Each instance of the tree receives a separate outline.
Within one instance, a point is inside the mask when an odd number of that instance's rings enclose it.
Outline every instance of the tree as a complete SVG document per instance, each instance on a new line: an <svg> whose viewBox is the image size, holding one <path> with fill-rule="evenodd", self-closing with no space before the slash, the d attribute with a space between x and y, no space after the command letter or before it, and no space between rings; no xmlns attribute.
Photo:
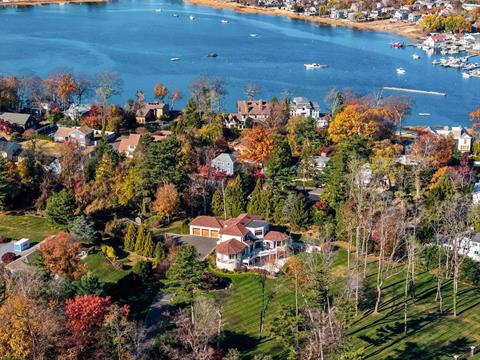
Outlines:
<svg viewBox="0 0 480 360"><path fill-rule="evenodd" d="M198 287L204 273L205 267L204 263L198 260L198 254L195 248L191 245L186 245L179 248L179 250L174 254L170 268L166 271L166 281L169 291L173 293L172 304L191 304L193 300L193 296L195 291Z"/></svg>
<svg viewBox="0 0 480 360"><path fill-rule="evenodd" d="M308 223L309 217L308 211L306 207L305 199L303 195L299 193L291 193L287 196L284 207L286 221L289 223L292 230L299 230L303 228Z"/></svg>
<svg viewBox="0 0 480 360"><path fill-rule="evenodd" d="M0 156L0 210L4 210L6 208L7 204L7 195L9 192L9 186L7 168L7 164L3 156Z"/></svg>
<svg viewBox="0 0 480 360"><path fill-rule="evenodd" d="M283 305L279 312L273 318L270 323L269 332L272 336L278 338L288 354L288 359L298 359L301 348L300 346L302 341L306 339L308 333L306 320L303 314L296 313L294 308Z"/></svg>
<svg viewBox="0 0 480 360"><path fill-rule="evenodd" d="M75 79L71 73L67 73L65 74L61 74L58 81L57 93L62 103L64 108L67 108L71 101L72 95L77 92L78 86Z"/></svg>
<svg viewBox="0 0 480 360"><path fill-rule="evenodd" d="M79 280L75 280L72 284L74 288L75 295L102 295L102 285L100 282L98 277L89 271L87 271Z"/></svg>
<svg viewBox="0 0 480 360"><path fill-rule="evenodd" d="M153 256L158 263L162 262L166 257L167 256L168 248L166 244L161 241L158 241L155 246L154 252L154 256Z"/></svg>
<svg viewBox="0 0 480 360"><path fill-rule="evenodd" d="M265 163L270 157L274 149L274 145L271 131L267 130L262 127L256 127L247 130L242 133L242 143L243 147L240 153L239 158L243 160L249 161L261 164Z"/></svg>
<svg viewBox="0 0 480 360"><path fill-rule="evenodd" d="M134 251L137 237L137 230L135 225L133 222L129 222L124 238L124 249L127 251L133 252Z"/></svg>
<svg viewBox="0 0 480 360"><path fill-rule="evenodd" d="M82 241L82 243L90 245L94 244L98 237L98 232L96 231L92 222L88 220L86 216L82 215L75 219L72 223L70 230L70 234L75 237Z"/></svg>
<svg viewBox="0 0 480 360"><path fill-rule="evenodd" d="M445 18L443 22L445 30L445 31L449 32L453 34L460 33L467 33L471 32L472 28L472 25L470 21L469 21L464 17L460 15L456 15L454 16L449 16Z"/></svg>
<svg viewBox="0 0 480 360"><path fill-rule="evenodd" d="M168 90L166 86L165 86L161 83L156 83L154 87L154 97L160 99L158 100L163 101L164 99L168 94Z"/></svg>
<svg viewBox="0 0 480 360"><path fill-rule="evenodd" d="M430 32L438 32L444 29L444 21L442 17L438 15L434 14L429 14L425 16L420 20L419 24L423 30Z"/></svg>
<svg viewBox="0 0 480 360"><path fill-rule="evenodd" d="M168 224L170 222L170 218L175 215L178 210L179 204L180 204L179 195L174 185L170 183L167 183L162 186L158 188L156 194L156 198L153 204L153 208L156 213L163 218L166 218Z"/></svg>
<svg viewBox="0 0 480 360"><path fill-rule="evenodd" d="M170 93L169 97L170 95L171 106L173 110L174 105L179 101L183 100L183 96L181 92L177 89L173 89Z"/></svg>
<svg viewBox="0 0 480 360"><path fill-rule="evenodd" d="M108 312L104 317L101 329L99 331L100 343L110 356L115 359L120 360L127 358L134 358L133 354L134 350L134 345L138 338L138 329L133 321L129 320L130 309L129 309L128 305L120 306L114 304L109 307Z"/></svg>
<svg viewBox="0 0 480 360"><path fill-rule="evenodd" d="M235 179L229 181L225 190L225 205L227 219L229 217L235 217L239 215L244 212L246 203L245 198L241 177L238 174Z"/></svg>
<svg viewBox="0 0 480 360"><path fill-rule="evenodd" d="M449 138L428 133L420 135L418 140L414 145L412 149L412 154L415 158L418 161L425 167L430 167L436 169L440 167L448 165L453 155L453 140Z"/></svg>
<svg viewBox="0 0 480 360"><path fill-rule="evenodd" d="M60 232L55 236L48 238L41 243L39 249L43 256L45 270L52 275L61 275L71 279L79 278L82 274L85 268L85 264L80 264L79 255L81 251L81 242L69 234L64 232Z"/></svg>
<svg viewBox="0 0 480 360"><path fill-rule="evenodd" d="M53 193L47 202L46 212L48 218L51 223L63 227L67 227L74 219L74 214L76 207L75 198L73 194L70 190L64 189L59 192Z"/></svg>
<svg viewBox="0 0 480 360"><path fill-rule="evenodd" d="M474 110L469 114L469 118L472 124L473 129L477 132L480 126L480 108L479 108Z"/></svg>
<svg viewBox="0 0 480 360"><path fill-rule="evenodd" d="M141 255L151 258L154 256L154 252L155 248L152 238L152 234L149 230L145 236L145 240Z"/></svg>
<svg viewBox="0 0 480 360"><path fill-rule="evenodd" d="M111 303L110 297L103 297L95 295L81 295L71 299L67 299L65 311L67 318L68 327L72 333L74 341L84 346L88 346L95 340L97 333L100 329L106 315L108 314Z"/></svg>
<svg viewBox="0 0 480 360"><path fill-rule="evenodd" d="M247 207L247 211L249 214L256 215L263 215L265 211L264 209L263 196L264 190L263 192L261 181L257 180L253 191L250 195L250 200L248 203Z"/></svg>
<svg viewBox="0 0 480 360"><path fill-rule="evenodd" d="M218 190L216 190L213 194L210 207L212 212L215 216L221 217L225 217L225 212L224 201L222 193L222 191Z"/></svg>
<svg viewBox="0 0 480 360"><path fill-rule="evenodd" d="M140 225L138 229L134 248L134 252L140 255L142 255L144 251L146 236L147 236L147 232L144 226Z"/></svg>

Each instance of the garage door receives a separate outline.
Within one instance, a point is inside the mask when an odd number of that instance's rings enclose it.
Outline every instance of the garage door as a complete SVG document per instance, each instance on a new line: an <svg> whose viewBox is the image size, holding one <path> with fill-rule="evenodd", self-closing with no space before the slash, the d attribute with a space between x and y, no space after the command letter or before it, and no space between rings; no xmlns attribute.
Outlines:
<svg viewBox="0 0 480 360"><path fill-rule="evenodd" d="M201 235L207 237L209 237L209 230L205 229L202 229Z"/></svg>
<svg viewBox="0 0 480 360"><path fill-rule="evenodd" d="M212 230L211 233L211 237L214 238L219 238L219 231Z"/></svg>
<svg viewBox="0 0 480 360"><path fill-rule="evenodd" d="M193 235L197 235L200 236L200 229L198 228L193 228Z"/></svg>

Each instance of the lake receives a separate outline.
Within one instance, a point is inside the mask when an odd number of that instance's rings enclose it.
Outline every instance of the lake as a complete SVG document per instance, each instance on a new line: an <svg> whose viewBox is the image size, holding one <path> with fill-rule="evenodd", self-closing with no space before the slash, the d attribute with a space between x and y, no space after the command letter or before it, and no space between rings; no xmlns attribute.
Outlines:
<svg viewBox="0 0 480 360"><path fill-rule="evenodd" d="M414 95L415 107L408 124L468 124L468 113L480 105L480 79L463 79L460 71L435 67L431 64L432 58L415 48L394 49L389 45L395 41L410 41L396 35L338 27L323 26L305 21L265 15L241 14L230 11L186 4L181 1L158 0L154 1L119 1L106 4L56 5L37 7L0 9L0 74L36 74L44 76L57 69L67 69L77 73L93 73L104 70L115 70L125 80L122 94L114 100L122 104L129 98L134 98L136 90L143 89L150 100L154 83L161 82L170 88L178 88L187 96L189 84L201 73L226 79L228 93L224 100L224 110L234 111L237 98L244 98L243 89L247 83L257 83L261 89L261 97L268 99L286 92L292 96L305 96L320 103L324 111L323 98L330 89L350 88L362 95L377 91L386 86L427 90L447 93L446 97ZM327 69L305 70L303 63L321 63L330 65ZM405 68L406 74L402 76L396 74L397 67ZM211 51L220 54L217 58L206 57ZM412 60L413 52L421 55L421 60ZM430 117L420 117L417 113L431 113ZM178 62L169 61L174 57L180 57Z"/></svg>

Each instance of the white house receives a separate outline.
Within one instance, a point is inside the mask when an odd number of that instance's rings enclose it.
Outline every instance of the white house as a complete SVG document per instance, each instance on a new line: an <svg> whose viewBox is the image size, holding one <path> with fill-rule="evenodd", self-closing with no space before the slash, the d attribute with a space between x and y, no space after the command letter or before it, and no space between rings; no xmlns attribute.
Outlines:
<svg viewBox="0 0 480 360"><path fill-rule="evenodd" d="M430 36L424 41L424 45L434 49L438 49L444 45L446 41L446 37L443 35L437 34L435 34Z"/></svg>
<svg viewBox="0 0 480 360"><path fill-rule="evenodd" d="M474 186L474 188L472 194L472 202L475 206L476 205L480 203L480 182L477 182Z"/></svg>
<svg viewBox="0 0 480 360"><path fill-rule="evenodd" d="M55 132L54 137L54 142L64 142L68 140L72 140L76 141L79 146L86 147L92 145L94 140L94 130L85 125L80 127L59 127L57 131Z"/></svg>
<svg viewBox="0 0 480 360"><path fill-rule="evenodd" d="M278 271L285 261L288 255L289 246L291 241L289 236L280 232L270 230L270 224L260 217L246 214L242 214L237 217L226 220L222 220L212 216L199 216L193 220L189 225L190 229L190 235L201 236L218 239L216 249L216 264L218 268L231 271L244 267L258 267L267 269L271 271Z"/></svg>
<svg viewBox="0 0 480 360"><path fill-rule="evenodd" d="M230 176L234 174L236 167L235 157L231 154L227 153L222 153L219 155L211 161L211 166L217 170L225 174Z"/></svg>
<svg viewBox="0 0 480 360"><path fill-rule="evenodd" d="M313 102L304 97L294 97L290 104L290 116L300 116L311 117L315 119L320 119L320 107L317 102Z"/></svg>
<svg viewBox="0 0 480 360"><path fill-rule="evenodd" d="M330 160L330 157L325 156L321 155L322 156L316 156L314 157L315 165L316 169L321 171L325 169L327 165Z"/></svg>
<svg viewBox="0 0 480 360"><path fill-rule="evenodd" d="M467 133L466 129L462 126L451 127L445 126L434 126L432 127L426 127L423 131L429 132L436 135L453 138L457 143L457 150L463 153L470 153L472 145L472 137Z"/></svg>

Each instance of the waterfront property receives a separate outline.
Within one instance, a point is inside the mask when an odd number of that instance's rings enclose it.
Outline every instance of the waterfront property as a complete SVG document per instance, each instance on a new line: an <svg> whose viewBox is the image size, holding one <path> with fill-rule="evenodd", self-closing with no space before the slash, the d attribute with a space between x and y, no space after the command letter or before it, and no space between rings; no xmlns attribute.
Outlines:
<svg viewBox="0 0 480 360"><path fill-rule="evenodd" d="M132 158L134 154L138 147L141 138L141 134L129 134L128 136L124 137L121 138L118 148L118 152L125 154L128 158Z"/></svg>
<svg viewBox="0 0 480 360"><path fill-rule="evenodd" d="M244 123L248 118L254 121L259 121L261 122L266 120L270 116L271 112L271 105L268 101L262 100L238 100L237 103L237 111L239 119Z"/></svg>
<svg viewBox="0 0 480 360"><path fill-rule="evenodd" d="M208 237L217 239L216 254L216 264L218 268L232 271L244 267L257 267L266 269L272 272L276 272L284 263L288 255L291 242L290 236L282 232L271 230L271 226L268 222L264 221L262 217L245 214L242 214L237 217L226 220L222 220L216 217L210 216L197 216L189 225L190 231L190 235Z"/></svg>
<svg viewBox="0 0 480 360"><path fill-rule="evenodd" d="M447 137L451 137L456 143L456 148L459 152L464 153L470 153L472 148L472 136L470 136L464 127L458 126L451 127L445 126L432 126L424 129L421 133L429 133L435 135Z"/></svg>
<svg viewBox="0 0 480 360"><path fill-rule="evenodd" d="M155 102L150 102L148 103L144 103L136 112L135 116L137 123L141 124L145 124L150 122L154 122L160 120L163 116L168 116L169 112L169 108L168 104L161 103Z"/></svg>
<svg viewBox="0 0 480 360"><path fill-rule="evenodd" d="M294 97L290 104L290 116L300 116L311 117L318 120L320 117L320 107L318 102L313 102L308 99L304 97Z"/></svg>

